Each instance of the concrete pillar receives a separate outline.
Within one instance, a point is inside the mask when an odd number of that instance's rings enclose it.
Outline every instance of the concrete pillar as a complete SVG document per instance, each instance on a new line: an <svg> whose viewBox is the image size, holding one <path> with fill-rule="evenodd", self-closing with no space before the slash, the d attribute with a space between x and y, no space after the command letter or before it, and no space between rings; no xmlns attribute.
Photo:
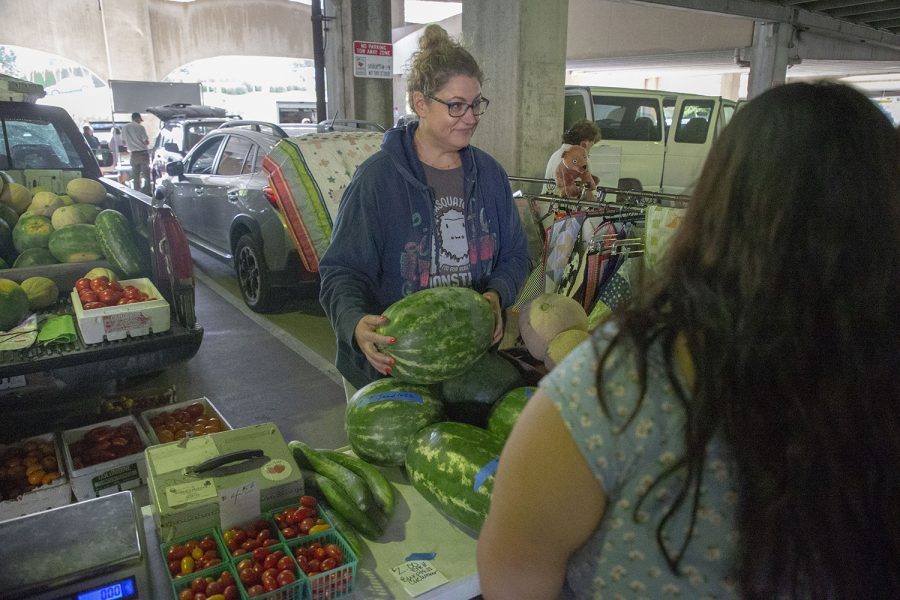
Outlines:
<svg viewBox="0 0 900 600"><path fill-rule="evenodd" d="M405 24L405 4L404 0L391 0L391 29L403 27Z"/></svg>
<svg viewBox="0 0 900 600"><path fill-rule="evenodd" d="M103 31L106 37L109 79L143 81L159 81L159 75L156 68L156 54L154 46L154 37L150 19L149 0L132 0L125 2L110 0L99 0Z"/></svg>
<svg viewBox="0 0 900 600"><path fill-rule="evenodd" d="M740 96L741 73L737 72L738 73L726 73L721 76L720 91L720 96L732 100L738 100Z"/></svg>
<svg viewBox="0 0 900 600"><path fill-rule="evenodd" d="M549 156L561 143L564 108L564 95L568 0L506 0L502 2L485 2L481 0L463 0L462 22L463 42L478 62L484 74L483 95L492 101L474 136L473 144L490 153L512 175L543 177Z"/></svg>
<svg viewBox="0 0 900 600"><path fill-rule="evenodd" d="M770 88L784 83L786 79L786 74L793 34L793 26L787 23L756 22L754 27L753 42L751 49L750 70L748 88L748 99L755 97Z"/></svg>
<svg viewBox="0 0 900 600"><path fill-rule="evenodd" d="M386 127L393 125L392 79L355 77L353 65L353 41L391 43L391 12L392 0L332 0L325 3L326 16L335 18L326 23L326 94L328 98L327 118L333 117L374 121Z"/></svg>

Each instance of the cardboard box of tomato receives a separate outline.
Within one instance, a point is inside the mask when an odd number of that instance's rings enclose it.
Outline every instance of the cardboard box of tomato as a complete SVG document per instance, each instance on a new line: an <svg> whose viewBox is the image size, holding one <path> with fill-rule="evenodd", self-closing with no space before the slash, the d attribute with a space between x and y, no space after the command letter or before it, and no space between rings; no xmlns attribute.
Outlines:
<svg viewBox="0 0 900 600"><path fill-rule="evenodd" d="M122 339L129 337L137 337L165 331L169 329L171 316L169 304L161 295L150 279L146 278L119 281L123 295L114 299L108 289L93 290L97 298L83 301L84 296L83 290L75 289L71 292L71 298L79 331L85 344L91 344Z"/></svg>

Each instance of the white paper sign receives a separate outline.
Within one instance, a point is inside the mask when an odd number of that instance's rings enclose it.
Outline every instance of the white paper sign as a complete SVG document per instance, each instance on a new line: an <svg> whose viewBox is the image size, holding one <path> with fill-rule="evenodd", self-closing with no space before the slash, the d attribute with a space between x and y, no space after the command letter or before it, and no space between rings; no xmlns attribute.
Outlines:
<svg viewBox="0 0 900 600"><path fill-rule="evenodd" d="M387 43L360 41L353 41L354 70L354 76L368 78L393 78L393 44Z"/></svg>
<svg viewBox="0 0 900 600"><path fill-rule="evenodd" d="M410 596L413 597L420 595L447 582L447 578L436 569L429 560L412 560L391 568L392 575L399 581Z"/></svg>
<svg viewBox="0 0 900 600"><path fill-rule="evenodd" d="M258 517L261 511L259 487L254 480L237 487L220 490L218 495L220 524L223 531L252 521Z"/></svg>

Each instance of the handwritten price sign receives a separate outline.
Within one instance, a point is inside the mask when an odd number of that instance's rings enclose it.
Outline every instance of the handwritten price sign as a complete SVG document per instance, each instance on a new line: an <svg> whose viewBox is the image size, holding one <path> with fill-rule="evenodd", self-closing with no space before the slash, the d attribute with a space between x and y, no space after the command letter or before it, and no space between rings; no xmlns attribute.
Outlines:
<svg viewBox="0 0 900 600"><path fill-rule="evenodd" d="M222 531L245 524L257 518L261 512L259 487L254 480L237 487L219 490L218 498L220 521Z"/></svg>
<svg viewBox="0 0 900 600"><path fill-rule="evenodd" d="M394 567L391 570L392 575L399 581L410 596L414 597L420 595L445 583L448 581L446 577L434 568L431 562L426 560L413 560Z"/></svg>

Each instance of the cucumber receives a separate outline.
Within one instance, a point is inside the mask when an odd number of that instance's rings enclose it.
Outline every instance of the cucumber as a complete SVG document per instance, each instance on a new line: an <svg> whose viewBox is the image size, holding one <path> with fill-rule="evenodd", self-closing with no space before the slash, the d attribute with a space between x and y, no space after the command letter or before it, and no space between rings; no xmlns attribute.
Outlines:
<svg viewBox="0 0 900 600"><path fill-rule="evenodd" d="M330 505L326 505L325 510L327 518L331 520L337 530L347 542L356 555L358 560L361 560L362 554L365 546L363 541L356 531L343 516L335 510Z"/></svg>
<svg viewBox="0 0 900 600"><path fill-rule="evenodd" d="M363 511L359 509L356 503L347 496L340 485L320 473L316 473L315 478L318 487L332 508L363 536L374 540L380 538L383 533L382 528Z"/></svg>
<svg viewBox="0 0 900 600"><path fill-rule="evenodd" d="M363 479L368 486L377 505L389 516L393 513L396 501L394 488L379 469L357 457L331 450L321 450L317 451L325 457L351 470Z"/></svg>
<svg viewBox="0 0 900 600"><path fill-rule="evenodd" d="M349 469L325 457L318 452L302 442L294 440L288 444L298 465L302 468L308 465L313 471L328 478L343 489L345 493L356 505L360 511L368 511L371 507L371 495L367 486L363 479Z"/></svg>

